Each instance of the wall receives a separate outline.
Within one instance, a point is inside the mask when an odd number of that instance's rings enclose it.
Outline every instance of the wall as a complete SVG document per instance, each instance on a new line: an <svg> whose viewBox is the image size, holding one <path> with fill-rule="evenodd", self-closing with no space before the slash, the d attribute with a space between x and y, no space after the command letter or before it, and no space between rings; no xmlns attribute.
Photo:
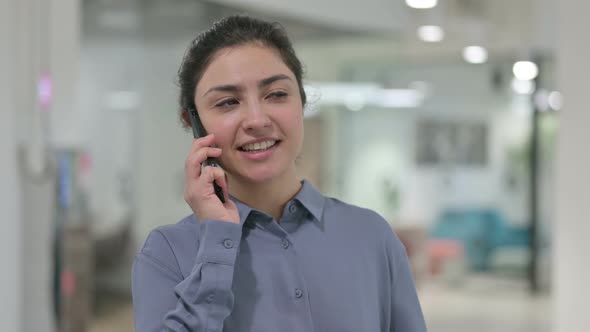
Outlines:
<svg viewBox="0 0 590 332"><path fill-rule="evenodd" d="M391 70L389 80L392 87L405 88L414 80L427 81L431 86L431 94L422 107L414 109L365 109L354 113L342 108L341 121L342 127L339 131L339 141L347 150L332 167L339 172L342 184L340 193L345 200L377 210L389 219L398 223L415 223L430 225L444 206L488 206L500 208L513 224L526 224L526 192L524 188L508 196L504 187L505 150L508 146L521 144L528 134L528 102L526 97L513 96L508 87L503 87L500 93L493 92L489 82L490 66L483 66L422 64L397 67ZM482 167L468 167L420 166L415 164L416 124L424 118L485 123L489 128L488 165ZM388 178L399 185L401 198L398 211L393 210L381 191L382 180Z"/></svg>
<svg viewBox="0 0 590 332"><path fill-rule="evenodd" d="M138 206L137 215L138 226L137 230L138 240L142 241L150 230L162 224L174 223L190 213L190 209L186 204L183 197L184 185L184 162L192 142L192 132L183 130L177 115L177 88L174 84L175 76L187 43L186 41L166 43L162 42L146 44L147 63L158 63L146 75L143 89L144 105L140 119L138 132L139 138L138 180L136 189Z"/></svg>
<svg viewBox="0 0 590 332"><path fill-rule="evenodd" d="M586 13L590 10L590 3L571 0L559 1L558 20L558 32L560 36L557 51L557 79L559 88L564 94L564 108L559 114L560 127L557 148L555 195L556 199L555 224L553 236L554 246L555 267L553 275L555 319L554 332L578 332L587 331L590 323L587 306L590 295L590 266L587 262L587 253L590 248L588 237L590 233L590 154L588 150L588 125L590 121L590 114L588 110L588 77L590 77L590 46L580 33L590 29Z"/></svg>
<svg viewBox="0 0 590 332"><path fill-rule="evenodd" d="M84 145L92 158L93 169L91 181L91 207L99 227L110 228L127 220L133 208L133 197L126 194L135 177L136 139L138 117L141 112L141 91L144 73L143 53L138 40L115 39L108 41L87 39L83 41L81 56L81 67L79 109L83 119Z"/></svg>
<svg viewBox="0 0 590 332"><path fill-rule="evenodd" d="M21 299L20 288L22 255L21 250L21 204L20 189L18 182L16 143L16 101L14 97L13 83L16 73L12 65L15 61L15 54L12 50L14 43L13 38L17 4L17 0L0 2L0 42L3 46L0 55L0 82L0 154L2 158L0 165L0 175L1 179L0 192L0 208L2 212L3 230L0 234L0 259L3 263L3 271L0 275L0 293L3 297L0 301L0 320L4 329L11 331L20 331L21 325L20 319L21 305Z"/></svg>

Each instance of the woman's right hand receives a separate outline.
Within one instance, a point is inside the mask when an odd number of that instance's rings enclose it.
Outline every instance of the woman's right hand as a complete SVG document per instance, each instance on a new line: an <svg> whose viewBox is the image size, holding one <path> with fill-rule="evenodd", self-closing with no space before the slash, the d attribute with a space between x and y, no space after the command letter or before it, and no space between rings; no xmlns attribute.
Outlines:
<svg viewBox="0 0 590 332"><path fill-rule="evenodd" d="M211 157L215 158L220 156L222 152L221 148L211 147L214 143L214 135L212 134L196 139L193 142L191 150L185 162L185 189L184 196L185 200L198 218L202 221L210 219L235 223L240 223L239 213L236 205L228 196L228 185L225 173L220 167L207 166L201 170L201 165L207 158ZM225 198L225 203L221 202L215 193L213 185L214 181L222 188Z"/></svg>

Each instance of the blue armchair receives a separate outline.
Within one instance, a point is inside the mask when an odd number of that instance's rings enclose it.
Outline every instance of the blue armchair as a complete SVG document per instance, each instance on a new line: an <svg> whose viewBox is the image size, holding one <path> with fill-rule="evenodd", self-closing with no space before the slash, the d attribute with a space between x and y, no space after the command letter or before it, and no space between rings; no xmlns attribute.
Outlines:
<svg viewBox="0 0 590 332"><path fill-rule="evenodd" d="M504 247L528 247L530 240L530 236L528 227L521 227L511 226L506 223L500 212L494 209L460 209L456 208L443 211L437 220L431 234L433 238L440 239L450 239L460 241L463 245L465 250L467 265L474 270L488 270L490 267L490 260L495 250Z"/></svg>

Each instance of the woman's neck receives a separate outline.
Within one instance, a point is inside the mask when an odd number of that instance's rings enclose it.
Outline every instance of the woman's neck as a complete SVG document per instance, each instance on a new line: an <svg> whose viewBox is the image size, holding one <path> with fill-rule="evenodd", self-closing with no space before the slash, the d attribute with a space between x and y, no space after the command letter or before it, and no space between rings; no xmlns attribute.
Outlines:
<svg viewBox="0 0 590 332"><path fill-rule="evenodd" d="M302 186L300 181L294 173L265 183L254 183L243 181L237 178L234 178L228 174L229 186L231 195L240 201L257 210L265 213L271 216L278 222L280 221L284 206L290 200L298 193Z"/></svg>

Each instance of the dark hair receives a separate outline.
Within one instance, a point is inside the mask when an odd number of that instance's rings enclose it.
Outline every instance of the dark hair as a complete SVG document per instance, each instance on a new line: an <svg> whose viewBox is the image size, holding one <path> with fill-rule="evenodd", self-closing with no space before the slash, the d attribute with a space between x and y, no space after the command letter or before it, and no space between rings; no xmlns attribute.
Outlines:
<svg viewBox="0 0 590 332"><path fill-rule="evenodd" d="M196 87L207 67L216 53L221 49L253 43L257 43L277 50L285 64L293 73L297 81L303 105L306 105L306 97L302 82L303 72L302 64L297 57L285 30L279 23L272 23L246 16L239 15L227 17L214 23L211 28L199 34L188 47L178 72L178 84L180 88L179 102L180 106L180 117L184 127L190 127L190 122L187 111L196 108L194 100Z"/></svg>

